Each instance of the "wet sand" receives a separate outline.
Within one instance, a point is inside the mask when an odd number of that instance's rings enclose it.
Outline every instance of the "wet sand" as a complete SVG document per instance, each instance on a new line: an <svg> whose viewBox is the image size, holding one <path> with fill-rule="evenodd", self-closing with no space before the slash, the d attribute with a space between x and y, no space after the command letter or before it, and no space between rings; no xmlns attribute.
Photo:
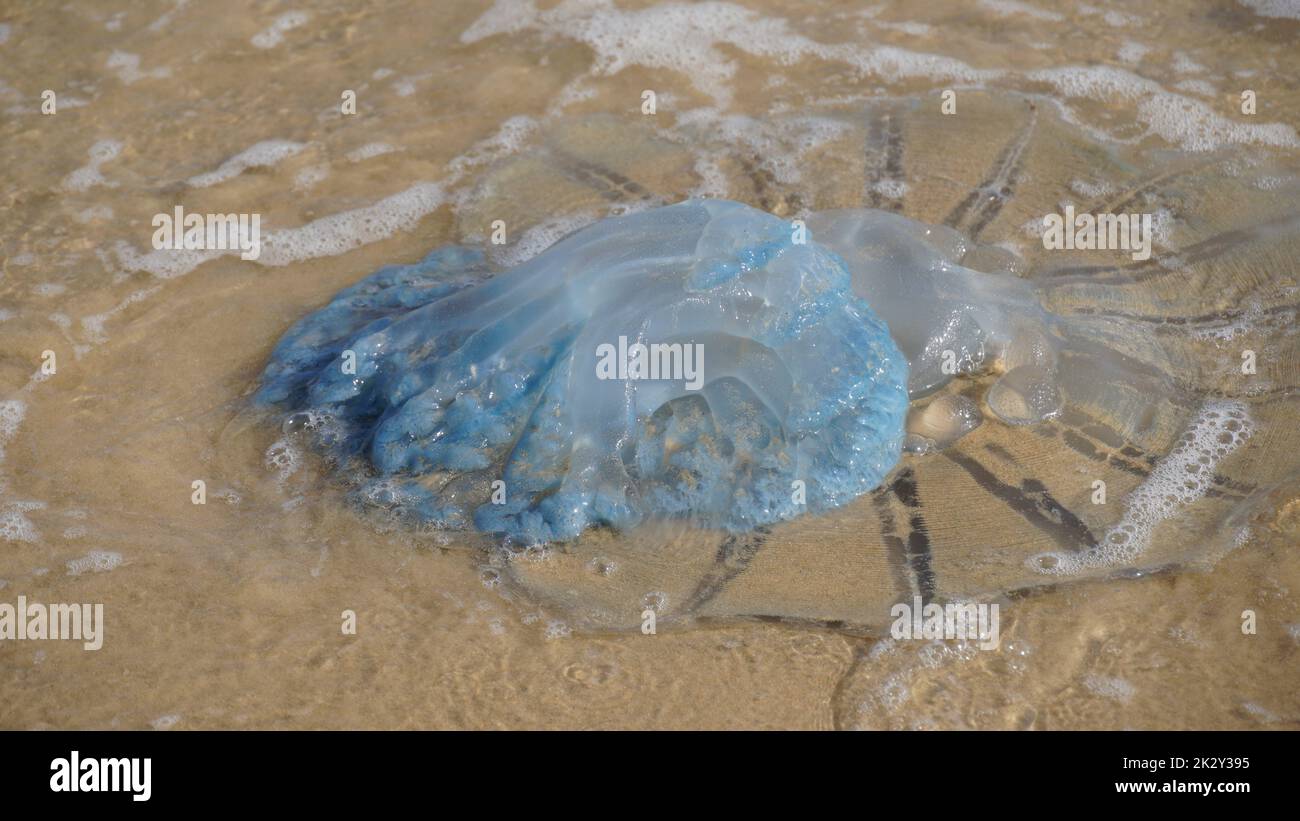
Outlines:
<svg viewBox="0 0 1300 821"><path fill-rule="evenodd" d="M1146 139L1189 151L1210 145L1269 151L1289 181L1295 177L1299 22L1230 2L1169 4L1158 13L1126 5L919 2L854 9L808 3L711 6L713 27L630 2L618 13L483 4L335 4L307 7L185 3L27 5L0 9L0 401L0 601L103 602L107 627L99 651L68 641L0 641L0 728L1300 728L1299 485L1284 483L1252 512L1248 538L1220 558L1135 579L1065 583L1004 601L1001 648L992 652L953 642L905 642L789 623L709 623L651 634L586 632L510 593L463 539L387 527L359 513L309 451L275 460L276 427L249 421L245 405L272 346L292 322L384 263L416 260L435 245L481 240L496 213L540 246L576 225L562 220L654 196L729 195L786 216L805 208L863 204L861 176L807 171L782 139L720 155L693 150L687 110L764 119L805 108L987 87L1063 95L1063 113L1116 139ZM641 123L642 90L656 90L658 127L686 145L687 161L648 157L631 181L575 185L572 201L529 202L527 184L505 205L480 184L502 160L529 152L534 133L578 117L607 114ZM193 212L261 212L270 243L257 263L226 255L206 261L151 251L152 217L180 203ZM947 166L929 166L930 184L912 178L906 213L927 219L961 196L999 143L954 131ZM1051 67L1107 65L1193 103L1184 118L1165 119L1138 91L1095 100L1028 77ZM1230 117L1245 82L1260 95L1253 121ZM1089 157L1062 155L1062 183L1087 174ZM40 114L42 90L56 91L57 113ZM357 115L340 113L343 91L356 91ZM55 353L56 373L40 375L44 351ZM340 630L345 610L356 613L356 635ZM1242 633L1244 610L1255 612L1257 633ZM194 481L205 482L206 504L192 504ZM1267 275L1295 278L1294 261Z"/></svg>

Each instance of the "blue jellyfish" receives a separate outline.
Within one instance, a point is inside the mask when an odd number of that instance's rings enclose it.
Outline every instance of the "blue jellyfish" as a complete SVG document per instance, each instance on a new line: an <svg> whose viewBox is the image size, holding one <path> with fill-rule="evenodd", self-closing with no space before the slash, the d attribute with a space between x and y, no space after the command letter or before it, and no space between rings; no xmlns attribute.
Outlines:
<svg viewBox="0 0 1300 821"><path fill-rule="evenodd" d="M356 498L437 527L476 529L524 544L571 540L593 525L625 529L655 517L686 519L704 527L743 531L844 504L877 486L899 459L908 404L909 363L867 301L858 295L843 255L807 237L806 228L739 203L720 200L692 200L604 220L571 234L517 267L495 272L479 250L454 245L436 250L416 264L383 267L292 327L274 349L255 401L287 412L286 426L310 428L331 459L356 482Z"/></svg>

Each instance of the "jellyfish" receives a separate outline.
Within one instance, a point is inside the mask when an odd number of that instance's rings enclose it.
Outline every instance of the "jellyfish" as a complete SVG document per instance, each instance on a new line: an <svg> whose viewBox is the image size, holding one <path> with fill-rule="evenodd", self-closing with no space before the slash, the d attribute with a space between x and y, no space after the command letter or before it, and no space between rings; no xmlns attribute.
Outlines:
<svg viewBox="0 0 1300 821"><path fill-rule="evenodd" d="M526 544L571 540L596 524L626 530L655 517L687 518L699 526L742 531L841 505L877 486L899 458L908 401L906 359L868 302L858 295L846 260L777 217L731 200L693 200L609 219L573 233L531 261L488 276L481 255L463 247L436 251L416 265L385 268L347 290L294 328L274 352L257 399L329 422L336 459L362 458L377 474L359 493L441 527L472 527Z"/></svg>
<svg viewBox="0 0 1300 821"><path fill-rule="evenodd" d="M415 264L384 267L293 326L270 355L255 401L319 443L364 509L398 521L481 539L484 572L527 599L564 612L573 627L635 629L650 609L661 623L758 618L868 630L887 623L892 602L981 599L1071 579L1137 575L1209 560L1231 549L1273 490L1299 474L1287 440L1296 408L1294 289L1276 266L1296 239L1295 190L1267 152L1216 152L1201 157L1103 144L1023 97L987 95L967 122L975 162L957 196L947 175L924 172L937 158L923 136L945 127L929 109L894 99L840 114L843 139L805 158L824 194L776 182L748 159L725 167L737 200L673 198L690 187L691 150L726 156L701 133L674 142L608 117L556 124L534 149L491 169L456 218L463 228L502 214L511 225L544 226L547 205L594 214L616 202L618 210L524 260L468 246L442 247ZM1083 211L1181 213L1180 229L1145 260L1045 251L1031 231L1067 200ZM866 175L859 203L839 189L842 167ZM1062 172L1071 151L1091 158L1089 168ZM635 181L663 169L658 186Z"/></svg>

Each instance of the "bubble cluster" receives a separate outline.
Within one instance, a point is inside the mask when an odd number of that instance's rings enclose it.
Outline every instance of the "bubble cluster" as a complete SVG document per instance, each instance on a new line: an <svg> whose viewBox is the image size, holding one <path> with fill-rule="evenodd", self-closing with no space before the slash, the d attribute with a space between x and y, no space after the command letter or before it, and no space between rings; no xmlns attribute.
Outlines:
<svg viewBox="0 0 1300 821"><path fill-rule="evenodd" d="M1203 497L1214 483L1216 466L1243 444L1254 433L1254 423L1245 404L1237 401L1217 400L1206 403L1192 420L1174 448L1155 466L1149 475L1125 500L1126 509L1119 523L1109 529L1094 548L1077 553L1051 552L1029 558L1029 566L1043 573L1067 575L1087 570L1123 565L1142 554L1160 524L1177 516L1180 511Z"/></svg>

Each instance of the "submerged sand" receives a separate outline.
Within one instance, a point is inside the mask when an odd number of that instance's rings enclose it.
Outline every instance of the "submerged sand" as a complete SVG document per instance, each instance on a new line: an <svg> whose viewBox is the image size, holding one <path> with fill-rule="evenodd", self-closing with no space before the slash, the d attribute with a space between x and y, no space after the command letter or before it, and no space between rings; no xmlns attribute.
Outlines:
<svg viewBox="0 0 1300 821"><path fill-rule="evenodd" d="M518 595L464 538L391 527L358 513L321 463L245 410L270 348L291 323L383 263L415 260L437 244L483 240L499 217L519 239L501 252L506 264L609 212L694 195L731 196L784 216L815 208L872 205L939 223L980 183L1021 123L995 114L1025 94L1060 101L1042 116L1078 141L1038 139L1023 188L980 231L1027 259L1034 248L1020 227L1068 192L1085 199L1144 150L1169 150L1171 170L1202 156L1241 156L1251 206L1280 218L1296 210L1299 21L1235 3L990 3L813 4L485 3L293 5L101 2L0 10L0 446L0 601L102 602L106 621L101 650L70 641L0 641L0 726L11 728L635 727L942 728L1300 728L1299 485L1275 476L1235 521L1227 547L1202 550L1195 528L1178 536L1194 561L1137 578L1053 584L1001 600L1001 646L992 652L957 642L897 641L816 623L715 620L643 634L586 630L570 614ZM189 212L260 212L268 239L260 260L153 251L151 219L181 202ZM1295 286L1295 242L1251 239L1214 274L1272 295ZM934 535L939 559L970 568L959 548L1013 520L984 495L959 495ZM794 574L774 554L763 601L841 595L842 573ZM948 88L982 117L944 122L911 106ZM837 131L837 116L882 111L852 128L876 131L848 168L837 151L862 135ZM1283 335L1273 373L1284 404L1297 367ZM1194 219L1173 221L1172 249L1214 232ZM1286 464L1285 412L1270 419L1278 457L1255 472ZM1240 116L1240 93L1256 91L1258 114ZM871 145L905 147L901 167ZM58 113L41 114L43 90L55 90ZM641 111L646 89L657 92L653 122ZM340 112L346 90L356 92L356 115ZM206 504L192 504L194 481L205 482ZM54 352L56 373L41 374L44 351ZM356 613L356 635L344 634L345 611ZM1229 216L1188 208L1204 223Z"/></svg>

